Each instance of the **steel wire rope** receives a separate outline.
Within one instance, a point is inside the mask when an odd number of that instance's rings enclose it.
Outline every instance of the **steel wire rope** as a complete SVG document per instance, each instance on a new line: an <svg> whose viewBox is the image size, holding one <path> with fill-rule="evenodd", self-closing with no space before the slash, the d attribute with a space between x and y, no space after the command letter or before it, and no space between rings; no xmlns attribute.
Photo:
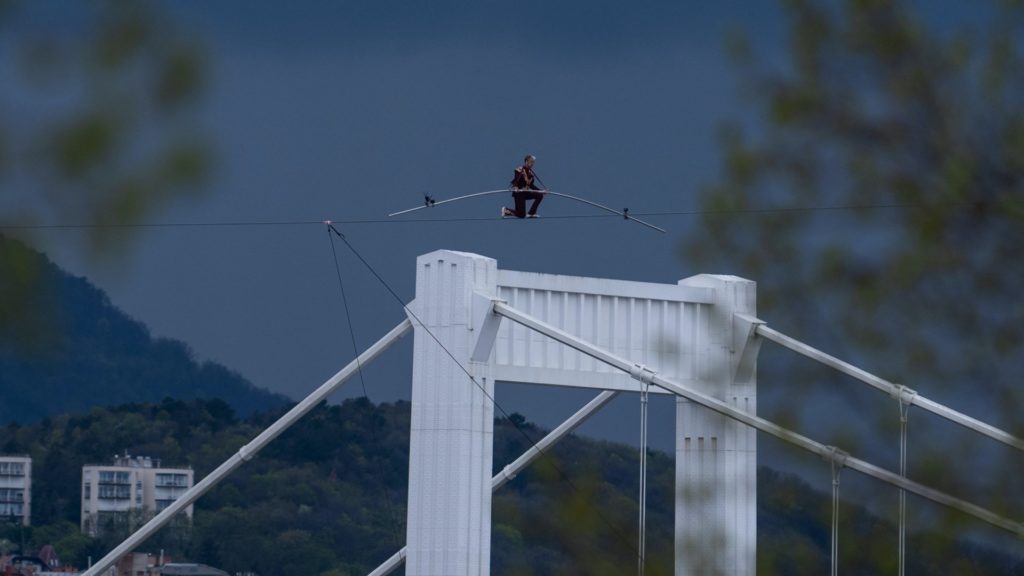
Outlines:
<svg viewBox="0 0 1024 576"><path fill-rule="evenodd" d="M561 468L550 453L541 449L538 445L482 385L476 379L469 371L406 304L401 298L374 268L355 248L340 231L335 228L332 221L325 222L329 229L334 232L357 258L361 261L368 270L383 286L399 304L458 367L492 404L530 445L537 453L542 455L572 491L582 495L582 491ZM639 557L640 553L628 538L624 531L609 520L601 511L599 507L595 507L594 511L604 524L618 534L619 541L623 543Z"/></svg>
<svg viewBox="0 0 1024 576"><path fill-rule="evenodd" d="M89 223L13 224L0 222L0 230L64 230L87 229L140 229L244 227L278 227L312 225L322 225L326 222L342 225L444 223L505 221L514 223L520 219L500 219L488 217L454 217L444 218L393 219L371 218L340 220L256 220L189 222ZM918 209L945 207L973 207L973 202L928 204L908 203L819 206L807 206L693 210L636 211L629 214L638 216L693 216L723 214L749 215L796 212L818 212L867 210ZM539 220L574 220L622 218L613 214L547 215Z"/></svg>
<svg viewBox="0 0 1024 576"><path fill-rule="evenodd" d="M900 384L895 398L899 405L899 475L906 479L907 459L907 425L910 409L913 404L912 399L916 392ZM897 552L898 576L904 576L905 572L906 546L906 492L905 488L900 488L898 493L897 512L898 521L897 534L898 548ZM837 348L842 349L848 348L832 322L823 322L824 330L835 343ZM812 307L817 318L826 318L823 308L816 299L808 299L804 302ZM834 469L833 508L838 508L838 473ZM837 532L839 527L833 526L833 538L838 539ZM838 523L838 513L833 511L833 523ZM838 541L833 547L838 548ZM833 574L838 569L834 567Z"/></svg>
<svg viewBox="0 0 1024 576"><path fill-rule="evenodd" d="M370 432L373 443L379 447L384 448L377 433L377 423L373 415L373 403L368 394L356 339L351 315L343 280L340 263L331 233L327 229L327 234L330 245L339 287L355 358L358 374L364 397L371 406L370 419ZM387 485L385 471L380 459L370 458L376 461L382 490L384 493L387 512L390 518L393 544L397 546L401 546L401 540L398 535L398 517Z"/></svg>
<svg viewBox="0 0 1024 576"><path fill-rule="evenodd" d="M838 571L838 525L839 521L838 508L840 501L839 490L840 474L842 466L840 462L838 470L835 459L831 461L832 471L832 512L830 574L836 576ZM848 351L848 348L835 326L835 322L822 322L824 337L833 340L837 349ZM813 309L813 316L818 319L827 318L824 309L818 300L813 298L807 298L804 302L808 307ZM901 506L905 495L905 491L900 488L900 500ZM844 394L848 397L856 392L852 391L840 392L840 396ZM902 548L897 555L902 559ZM849 355L855 358L857 355ZM840 391L846 390L840 387Z"/></svg>
<svg viewBox="0 0 1024 576"><path fill-rule="evenodd" d="M905 396L906 388L900 385L898 397L900 424L900 454L899 458L900 476L906 479L908 445L907 444L907 433L909 412L914 394L911 390L909 397ZM906 550L906 490L900 487L899 496L899 513L898 560L899 564L898 569L899 576L904 576L905 572Z"/></svg>
<svg viewBox="0 0 1024 576"><path fill-rule="evenodd" d="M838 576L838 550L839 540L838 536L839 522L839 515L838 511L840 502L839 498L840 474L843 467L842 456L834 452L830 460L832 480L832 496L831 500L832 506L831 531L831 548L830 571L831 576Z"/></svg>
<svg viewBox="0 0 1024 576"><path fill-rule="evenodd" d="M640 397L640 409L641 430L640 451L639 506L639 531L638 546L639 550L638 565L638 576L644 576L646 561L646 509L647 487L647 456L648 434L648 402L649 382L642 382Z"/></svg>

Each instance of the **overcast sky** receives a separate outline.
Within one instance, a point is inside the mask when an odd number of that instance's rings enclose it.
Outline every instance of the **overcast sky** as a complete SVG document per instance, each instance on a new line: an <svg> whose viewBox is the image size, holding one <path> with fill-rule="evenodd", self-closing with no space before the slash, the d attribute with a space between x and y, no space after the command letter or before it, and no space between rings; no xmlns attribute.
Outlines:
<svg viewBox="0 0 1024 576"><path fill-rule="evenodd" d="M369 1L301 3L298 7L266 2L167 3L164 7L180 28L190 31L206 46L210 74L201 114L217 149L218 168L203 197L178 203L159 218L168 222L380 219L394 210L419 204L425 192L439 198L504 187L525 153L538 155L537 171L551 188L635 212L693 209L695 190L717 172L716 125L739 109L734 72L723 50L725 31L739 26L756 31L759 39L780 35L782 24L770 3L663 3L564 2L398 3ZM137 235L132 252L112 262L98 262L80 253L74 231L41 237L41 245L62 266L106 289L114 302L160 335L185 340L201 358L222 362L261 386L299 399L350 360L353 354L324 226L149 229ZM549 197L536 222L480 221L342 225L344 234L404 299L412 299L415 256L443 247L493 256L502 268L673 283L698 272L737 272L694 270L676 256L677 243L693 217L651 217L670 232L662 235L616 218L561 220L550 216L598 214L585 206ZM402 319L402 309L370 274L339 244L345 287L353 303L353 323L360 350ZM498 390L502 407L553 426L593 394L507 385ZM409 341L366 374L370 398L377 402L409 397ZM591 427L593 433L635 441L636 401L621 401ZM495 216L503 197L491 197L415 214L404 220ZM657 406L658 446L671 449L671 402ZM361 387L351 383L341 396L362 395Z"/></svg>

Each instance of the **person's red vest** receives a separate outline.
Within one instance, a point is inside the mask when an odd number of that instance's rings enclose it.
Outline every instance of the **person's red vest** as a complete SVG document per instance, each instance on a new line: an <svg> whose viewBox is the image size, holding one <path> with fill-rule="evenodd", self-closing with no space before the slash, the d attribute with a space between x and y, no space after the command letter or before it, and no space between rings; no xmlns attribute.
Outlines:
<svg viewBox="0 0 1024 576"><path fill-rule="evenodd" d="M534 184L535 176L532 168L523 165L515 169L514 177L511 182L512 187L520 189L527 189L538 190L537 186Z"/></svg>

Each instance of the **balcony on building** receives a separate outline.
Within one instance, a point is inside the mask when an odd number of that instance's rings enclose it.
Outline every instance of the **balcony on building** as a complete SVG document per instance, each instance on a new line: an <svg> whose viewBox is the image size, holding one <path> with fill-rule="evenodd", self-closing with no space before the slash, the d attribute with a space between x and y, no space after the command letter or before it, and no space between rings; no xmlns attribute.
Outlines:
<svg viewBox="0 0 1024 576"><path fill-rule="evenodd" d="M0 477L25 477L25 467L24 463L18 462L0 462Z"/></svg>

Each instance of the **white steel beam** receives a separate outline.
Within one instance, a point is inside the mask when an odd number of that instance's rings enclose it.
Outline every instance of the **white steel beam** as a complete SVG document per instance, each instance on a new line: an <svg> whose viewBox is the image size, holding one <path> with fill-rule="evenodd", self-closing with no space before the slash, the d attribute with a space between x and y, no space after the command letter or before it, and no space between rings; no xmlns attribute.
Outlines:
<svg viewBox="0 0 1024 576"><path fill-rule="evenodd" d="M582 424L615 397L619 393L615 391L603 391L578 411L548 434L492 478L492 487L495 491L512 479L522 470L538 458L551 447Z"/></svg>
<svg viewBox="0 0 1024 576"><path fill-rule="evenodd" d="M505 467L492 478L492 492L497 490L513 478L521 471L538 458L552 446L574 430L615 397L619 393L615 391L603 391L569 418L549 433L514 461ZM369 574L369 576L385 576L390 574L404 563L407 549L404 547Z"/></svg>
<svg viewBox="0 0 1024 576"><path fill-rule="evenodd" d="M244 463L250 460L268 444L300 419L337 389L363 367L371 362L413 328L411 321L406 319L319 387L251 441L242 447L232 456L111 551L81 576L98 576L114 565L120 558L129 553L166 524L181 511L193 504L196 500Z"/></svg>
<svg viewBox="0 0 1024 576"><path fill-rule="evenodd" d="M756 329L757 335L861 381L898 399L902 398L907 403L921 408L955 423L1024 452L1024 441L1016 436L924 397L903 386L895 384L861 369L772 329L763 324L757 324Z"/></svg>
<svg viewBox="0 0 1024 576"><path fill-rule="evenodd" d="M956 509L1024 538L1024 525L1008 519L986 509L900 476L894 473L848 455L834 447L825 445L762 418L737 409L724 402L689 388L638 365L523 313L501 302L494 302L495 312L513 321L550 337L585 354L631 375L638 380L660 387L725 416L733 419L832 461L946 506Z"/></svg>

